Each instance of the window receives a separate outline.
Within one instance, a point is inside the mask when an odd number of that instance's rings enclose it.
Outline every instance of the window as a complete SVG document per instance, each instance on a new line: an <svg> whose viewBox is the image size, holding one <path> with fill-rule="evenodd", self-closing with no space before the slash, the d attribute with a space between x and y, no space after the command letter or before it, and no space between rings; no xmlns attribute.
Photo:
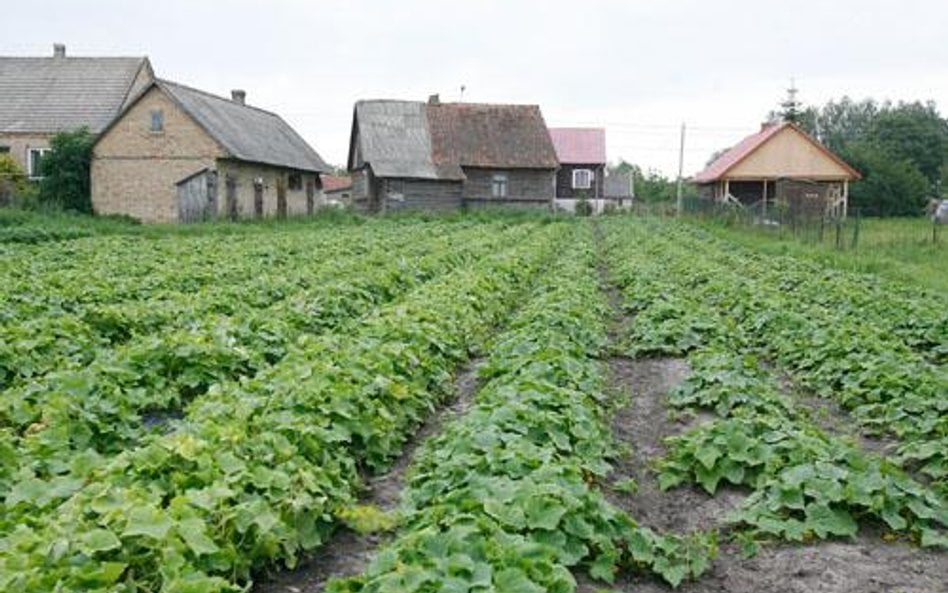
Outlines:
<svg viewBox="0 0 948 593"><path fill-rule="evenodd" d="M11 151L9 146L0 145L0 154L7 154Z"/></svg>
<svg viewBox="0 0 948 593"><path fill-rule="evenodd" d="M152 110L151 113L151 120L150 131L154 133L158 133L163 132L164 127L164 123L163 112L160 110Z"/></svg>
<svg viewBox="0 0 948 593"><path fill-rule="evenodd" d="M577 189L589 189L592 185L592 171L588 169L575 169L572 173L572 188Z"/></svg>
<svg viewBox="0 0 948 593"><path fill-rule="evenodd" d="M51 150L48 148L30 148L28 151L28 174L30 178L37 179L42 177L41 169L43 157Z"/></svg>
<svg viewBox="0 0 948 593"><path fill-rule="evenodd" d="M289 190L294 191L298 191L302 189L302 175L299 173L291 173L288 177L288 186Z"/></svg>
<svg viewBox="0 0 948 593"><path fill-rule="evenodd" d="M506 174L495 174L492 178L492 196L495 198L503 198L507 197L508 191L508 179Z"/></svg>

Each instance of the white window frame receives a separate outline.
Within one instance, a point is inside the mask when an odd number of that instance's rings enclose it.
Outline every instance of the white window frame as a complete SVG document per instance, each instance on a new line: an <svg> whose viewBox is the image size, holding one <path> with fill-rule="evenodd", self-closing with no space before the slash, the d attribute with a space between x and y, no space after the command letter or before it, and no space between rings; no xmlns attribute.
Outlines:
<svg viewBox="0 0 948 593"><path fill-rule="evenodd" d="M572 172L572 189L592 189L593 171L590 169L574 169ZM579 183L579 178L585 175L585 184Z"/></svg>
<svg viewBox="0 0 948 593"><path fill-rule="evenodd" d="M41 159L52 150L47 147L43 147L33 148L31 147L27 148L26 157L29 178L34 180L43 178L42 177L39 172L33 170L33 153L35 152L39 153Z"/></svg>
<svg viewBox="0 0 948 593"><path fill-rule="evenodd" d="M507 174L499 173L493 175L491 181L491 195L493 198L502 199L508 197L509 179Z"/></svg>

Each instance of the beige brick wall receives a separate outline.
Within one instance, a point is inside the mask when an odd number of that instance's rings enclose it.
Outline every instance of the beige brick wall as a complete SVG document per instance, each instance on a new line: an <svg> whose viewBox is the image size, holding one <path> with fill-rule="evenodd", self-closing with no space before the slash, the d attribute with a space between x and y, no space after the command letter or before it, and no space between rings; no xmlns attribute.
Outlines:
<svg viewBox="0 0 948 593"><path fill-rule="evenodd" d="M147 222L173 222L178 221L176 183L189 175L206 167L214 167L216 159L225 154L223 148L157 88L153 88L106 132L94 148L91 175L93 206L96 212L104 214L126 214ZM151 114L155 110L163 111L164 129L161 133L150 132Z"/></svg>
<svg viewBox="0 0 948 593"><path fill-rule="evenodd" d="M234 161L220 160L218 164L218 193L219 215L223 217L227 216L226 178L231 175L236 182L237 209L239 217L254 217L254 179L259 178L263 180L263 213L265 217L275 216L277 212L277 181L281 178L286 188L288 216L306 215L306 185L308 181L313 181L318 189L317 175L313 173L302 173L302 186L300 190L290 190L288 183L289 170L272 166ZM325 204L325 199L321 190L317 189L314 195L314 201L316 209Z"/></svg>
<svg viewBox="0 0 948 593"><path fill-rule="evenodd" d="M28 150L31 148L48 148L52 134L32 134L10 133L0 133L0 146L9 148L9 153L23 169L28 174Z"/></svg>

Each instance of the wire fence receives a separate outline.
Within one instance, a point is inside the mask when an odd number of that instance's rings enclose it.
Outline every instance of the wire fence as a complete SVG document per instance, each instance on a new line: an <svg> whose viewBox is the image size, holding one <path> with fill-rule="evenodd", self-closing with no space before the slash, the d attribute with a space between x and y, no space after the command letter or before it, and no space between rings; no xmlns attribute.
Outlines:
<svg viewBox="0 0 948 593"><path fill-rule="evenodd" d="M877 216L875 212L853 207L844 212L827 212L823 206L817 207L803 203L781 204L770 201L737 206L698 198L684 200L684 213L689 216L715 221L726 226L737 227L783 239L791 239L806 243L819 244L838 250L872 249L879 246L945 244L948 240L947 221L933 215L912 217L884 218ZM668 211L657 213L668 216Z"/></svg>

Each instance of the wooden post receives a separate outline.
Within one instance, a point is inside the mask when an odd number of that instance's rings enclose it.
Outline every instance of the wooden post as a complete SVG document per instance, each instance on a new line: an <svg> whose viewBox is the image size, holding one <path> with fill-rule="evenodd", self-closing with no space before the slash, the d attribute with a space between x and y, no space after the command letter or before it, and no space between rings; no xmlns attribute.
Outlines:
<svg viewBox="0 0 948 593"><path fill-rule="evenodd" d="M844 218L848 216L848 208L849 186L849 181L844 179L844 186L843 193L844 197L843 204L843 216Z"/></svg>
<svg viewBox="0 0 948 593"><path fill-rule="evenodd" d="M767 181L765 178L763 181L763 188L762 199L763 197L762 206L762 219L766 219L767 211L767 202L768 196L767 185Z"/></svg>
<svg viewBox="0 0 948 593"><path fill-rule="evenodd" d="M860 214L858 210L856 212L854 229L852 243L852 248L856 250L858 243L860 228Z"/></svg>

